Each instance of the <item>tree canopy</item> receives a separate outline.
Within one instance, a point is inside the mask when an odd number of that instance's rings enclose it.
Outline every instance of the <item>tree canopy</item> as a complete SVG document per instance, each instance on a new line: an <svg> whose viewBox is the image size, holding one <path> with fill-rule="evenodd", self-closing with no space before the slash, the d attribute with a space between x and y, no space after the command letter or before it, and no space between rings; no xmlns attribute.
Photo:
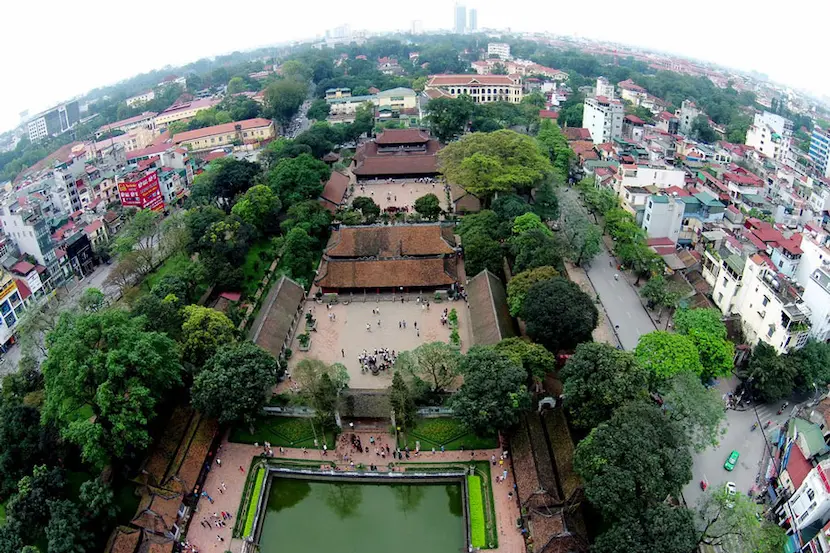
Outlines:
<svg viewBox="0 0 830 553"><path fill-rule="evenodd" d="M703 367L700 362L699 355L694 343L686 336L664 331L654 331L640 337L634 353L639 363L657 380L669 378L679 373L689 371L700 376L703 372Z"/></svg>
<svg viewBox="0 0 830 553"><path fill-rule="evenodd" d="M554 268L550 266L541 266L521 272L513 276L507 284L507 300L511 315L517 316L521 313L528 290L535 284L559 276L559 272Z"/></svg>
<svg viewBox="0 0 830 553"><path fill-rule="evenodd" d="M249 189L244 194L234 205L231 212L249 225L257 229L261 233L267 235L275 234L278 230L277 219L282 206L281 202L272 189L264 185L256 185Z"/></svg>
<svg viewBox="0 0 830 553"><path fill-rule="evenodd" d="M711 308L709 309L682 309L676 312L674 317L675 329L680 333L688 336L697 349L703 369L701 376L705 380L730 374L733 368L734 348L733 344L727 340L727 332L725 324L721 320L721 312L717 309Z"/></svg>
<svg viewBox="0 0 830 553"><path fill-rule="evenodd" d="M182 336L181 340L182 354L184 361L194 366L196 371L200 371L210 358L223 346L234 343L236 339L236 329L232 321L223 313L214 309L191 304L183 309L184 320L182 327Z"/></svg>
<svg viewBox="0 0 830 553"><path fill-rule="evenodd" d="M301 154L295 157L282 159L267 175L267 183L287 206L291 206L302 201L312 199L316 200L323 190L324 184L330 177L331 171L328 165L308 154Z"/></svg>
<svg viewBox="0 0 830 553"><path fill-rule="evenodd" d="M529 381L541 382L547 375L556 369L556 359L554 355L542 346L523 338L513 337L504 339L493 346L495 350L508 356L512 361L525 369Z"/></svg>
<svg viewBox="0 0 830 553"><path fill-rule="evenodd" d="M708 447L718 445L721 433L721 426L725 419L723 402L717 389L709 389L702 384L698 375L690 371L686 371L674 375L669 379L658 384L657 391L661 396L666 407L667 416L676 421L684 430L691 444L696 450L701 451Z"/></svg>
<svg viewBox="0 0 830 553"><path fill-rule="evenodd" d="M461 357L460 353L446 342L429 342L419 346L413 350L400 352L395 363L395 369L413 378L418 385L434 393L444 391L454 383L458 376Z"/></svg>
<svg viewBox="0 0 830 553"><path fill-rule="evenodd" d="M533 284L527 292L521 315L527 326L527 333L534 341L543 345L551 352L574 349L578 344L592 340L592 333L598 322L598 311L592 299L580 289L578 285L561 277L554 278Z"/></svg>

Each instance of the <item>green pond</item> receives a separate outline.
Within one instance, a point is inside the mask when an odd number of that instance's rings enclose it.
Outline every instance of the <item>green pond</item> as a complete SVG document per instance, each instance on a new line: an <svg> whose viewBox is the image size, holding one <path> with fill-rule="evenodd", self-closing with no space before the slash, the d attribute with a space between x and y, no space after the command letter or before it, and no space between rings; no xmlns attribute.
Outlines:
<svg viewBox="0 0 830 553"><path fill-rule="evenodd" d="M461 484L384 484L320 481L275 477L272 481L260 542L262 553L306 553L325 552L348 553L458 553L466 550Z"/></svg>

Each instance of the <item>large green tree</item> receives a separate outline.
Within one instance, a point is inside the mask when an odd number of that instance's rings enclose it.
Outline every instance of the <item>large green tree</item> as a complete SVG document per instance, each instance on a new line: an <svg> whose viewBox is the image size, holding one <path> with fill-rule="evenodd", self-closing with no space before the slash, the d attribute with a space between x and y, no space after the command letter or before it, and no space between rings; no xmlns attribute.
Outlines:
<svg viewBox="0 0 830 553"><path fill-rule="evenodd" d="M610 419L618 408L632 401L645 399L647 392L648 374L638 363L631 352L619 350L609 344L589 342L580 344L573 355L568 359L560 374L564 387L565 407L571 412L573 424L589 430Z"/></svg>
<svg viewBox="0 0 830 553"><path fill-rule="evenodd" d="M311 273L313 268L315 255L314 250L315 240L308 235L305 230L299 227L294 227L287 235L284 242L283 257L285 261L285 266L295 280L300 280L306 284L312 277Z"/></svg>
<svg viewBox="0 0 830 553"><path fill-rule="evenodd" d="M501 244L483 232L468 232L462 236L462 244L464 251L465 269L469 275L474 276L485 269L497 275L502 275L502 270L503 256Z"/></svg>
<svg viewBox="0 0 830 553"><path fill-rule="evenodd" d="M577 445L574 458L574 469L584 481L586 497L604 516L612 520L641 513L665 501L668 496L678 497L682 487L691 479L692 460L685 434L677 423L668 418L655 405L637 402L624 406L616 411L610 421L601 424Z"/></svg>
<svg viewBox="0 0 830 553"><path fill-rule="evenodd" d="M395 363L395 369L411 377L419 388L425 388L429 391L435 393L441 392L452 386L458 378L461 355L457 350L445 342L430 342L421 345L414 349L401 352L398 356Z"/></svg>
<svg viewBox="0 0 830 553"><path fill-rule="evenodd" d="M802 348L791 352L787 356L793 363L796 368L795 387L801 390L809 390L823 388L830 383L830 344L810 339Z"/></svg>
<svg viewBox="0 0 830 553"><path fill-rule="evenodd" d="M513 276L507 285L507 301L511 315L517 316L521 313L528 290L535 284L559 276L559 272L554 267L548 266L541 266L521 272Z"/></svg>
<svg viewBox="0 0 830 553"><path fill-rule="evenodd" d="M463 357L460 367L464 382L459 390L451 399L451 404L454 414L470 429L480 435L489 435L509 427L517 422L521 411L529 407L530 399L525 383L527 378L525 370L508 356L491 348L474 347Z"/></svg>
<svg viewBox="0 0 830 553"><path fill-rule="evenodd" d="M396 371L393 377L392 384L390 388L390 403L393 411L395 423L398 428L405 431L415 425L416 409L415 399L412 391L404 379L400 371Z"/></svg>
<svg viewBox="0 0 830 553"><path fill-rule="evenodd" d="M560 267L563 260L561 242L546 229L535 228L511 237L508 241L508 250L513 260L512 269L517 273L544 266Z"/></svg>
<svg viewBox="0 0 830 553"><path fill-rule="evenodd" d="M699 500L695 512L695 519L698 543L721 550L725 553L740 553L744 551L752 551L760 553L777 553L783 550L787 537L782 528L760 517L760 508L752 499L741 493L731 495L725 486L711 487Z"/></svg>
<svg viewBox="0 0 830 553"><path fill-rule="evenodd" d="M43 421L57 421L65 438L79 446L84 460L101 467L114 458L122 458L131 450L140 450L147 447L151 440L148 424L156 415L155 406L167 393L181 383L181 368L177 344L164 334L148 330L149 322L142 317L132 318L127 312L113 309L82 315L66 312L48 338L49 354L42 367L46 385L46 394L43 410ZM91 409L92 417L80 414L87 405Z"/></svg>
<svg viewBox="0 0 830 553"><path fill-rule="evenodd" d="M698 351L693 342L686 336L663 331L654 331L640 337L635 352L638 362L648 371L652 378L659 380L669 378L679 373L690 371L698 375L703 374L703 367L700 362Z"/></svg>
<svg viewBox="0 0 830 553"><path fill-rule="evenodd" d="M472 133L442 149L439 154L443 173L449 182L457 184L470 193L480 198L487 205L496 193L514 191L528 193L544 181L551 171L550 162L531 138L509 130L502 130L491 133Z"/></svg>
<svg viewBox="0 0 830 553"><path fill-rule="evenodd" d="M70 499L50 500L48 506L50 514L49 522L46 528L46 537L48 541L48 553L84 553L89 550L89 545L93 540L93 536L84 524L79 523L78 506Z"/></svg>
<svg viewBox="0 0 830 553"><path fill-rule="evenodd" d="M17 489L19 480L28 473L34 465L53 464L61 453L58 431L52 422L40 425L40 413L36 408L20 404L15 401L5 400L0 407L0 499L4 498Z"/></svg>
<svg viewBox="0 0 830 553"><path fill-rule="evenodd" d="M528 335L535 341L545 346L549 351L556 353L562 350L573 350L578 344L592 340L592 333L598 322L598 311L592 299L580 289L578 285L561 277L556 277L552 279L539 282L530 287L526 295L521 315L526 323Z"/></svg>
<svg viewBox="0 0 830 553"><path fill-rule="evenodd" d="M330 177L331 169L323 162L314 158L308 154L301 154L296 157L283 159L267 174L267 183L288 207L302 201L312 199L316 200L323 190L324 184Z"/></svg>
<svg viewBox="0 0 830 553"><path fill-rule="evenodd" d="M277 218L282 206L281 202L272 189L264 185L255 185L247 191L232 208L232 213L265 235L275 234L278 229Z"/></svg>
<svg viewBox="0 0 830 553"><path fill-rule="evenodd" d="M551 162L556 181L560 184L567 182L571 165L575 159L575 154L569 145L566 138L561 132L560 127L548 119L546 119L541 122L537 137L537 141L542 149L548 156Z"/></svg>
<svg viewBox="0 0 830 553"><path fill-rule="evenodd" d="M502 340L493 346L495 350L508 356L516 363L523 367L527 374L528 381L541 382L547 375L556 369L556 359L554 355L542 346L524 338L513 337Z"/></svg>
<svg viewBox="0 0 830 553"><path fill-rule="evenodd" d="M794 358L790 356L782 356L777 353L774 347L760 340L754 347L748 364L747 373L748 381L764 402L773 402L790 396L793 391L798 370L794 362Z"/></svg>
<svg viewBox="0 0 830 553"><path fill-rule="evenodd" d="M139 211L125 224L114 243L113 250L122 256L132 256L138 263L138 269L142 275L150 272L153 268L156 255L156 243L160 229L160 215L148 209Z"/></svg>
<svg viewBox="0 0 830 553"><path fill-rule="evenodd" d="M185 363L193 366L195 372L201 371L210 358L223 346L235 343L236 339L236 329L232 321L223 313L214 309L195 305L189 305L184 308L181 341L182 357Z"/></svg>
<svg viewBox="0 0 830 553"><path fill-rule="evenodd" d="M428 220L436 220L441 213L441 206L438 197L434 194L429 193L417 199L414 204L415 211Z"/></svg>
<svg viewBox="0 0 830 553"><path fill-rule="evenodd" d="M275 119L282 125L287 124L294 116L298 111L308 93L308 87L306 83L301 80L290 78L286 78L274 82L265 89L265 99L266 113L271 117Z"/></svg>
<svg viewBox="0 0 830 553"><path fill-rule="evenodd" d="M209 360L202 371L195 377L191 393L194 407L208 416L219 420L220 424L243 422L250 424L260 413L277 381L277 363L271 354L251 342L246 341L237 344L223 346Z"/></svg>
<svg viewBox="0 0 830 553"><path fill-rule="evenodd" d="M636 517L626 517L614 522L606 531L599 535L591 549L595 553L652 553L658 551L662 553L689 553L695 550L698 542L692 511L682 506L675 507L667 504L658 504Z"/></svg>
<svg viewBox="0 0 830 553"><path fill-rule="evenodd" d="M26 543L32 543L39 537L46 526L50 516L49 509L49 502L60 497L63 493L66 482L64 471L56 467L50 468L44 465L33 466L30 473L19 480L17 492L8 500L6 507L7 517L19 523L18 531L21 539Z"/></svg>
<svg viewBox="0 0 830 553"><path fill-rule="evenodd" d="M678 422L685 431L691 444L696 450L701 451L711 446L717 446L721 435L723 431L721 427L725 419L723 402L717 389L709 389L702 384L699 375L690 371L686 371L676 374L665 381L659 383L656 390L661 396L667 408L666 413L670 418Z"/></svg>
<svg viewBox="0 0 830 553"><path fill-rule="evenodd" d="M474 108L473 99L465 95L456 99L448 98L438 98L430 101L427 108L427 122L432 133L443 143L448 143L462 134L473 113Z"/></svg>
<svg viewBox="0 0 830 553"><path fill-rule="evenodd" d="M731 374L734 364L734 346L727 338L727 329L721 318L721 312L717 309L712 308L708 309L682 309L676 312L674 318L676 331L688 336L697 348L703 369L702 377L706 380Z"/></svg>

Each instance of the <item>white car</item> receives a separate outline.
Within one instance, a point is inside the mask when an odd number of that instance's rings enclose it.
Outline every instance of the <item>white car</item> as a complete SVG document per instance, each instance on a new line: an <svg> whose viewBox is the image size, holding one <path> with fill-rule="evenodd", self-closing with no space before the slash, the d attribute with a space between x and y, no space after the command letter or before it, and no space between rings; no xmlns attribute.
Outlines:
<svg viewBox="0 0 830 553"><path fill-rule="evenodd" d="M727 482L725 486L728 498L734 497L737 493L737 485L733 482ZM734 505L734 502L730 501L726 501L726 506L731 509Z"/></svg>

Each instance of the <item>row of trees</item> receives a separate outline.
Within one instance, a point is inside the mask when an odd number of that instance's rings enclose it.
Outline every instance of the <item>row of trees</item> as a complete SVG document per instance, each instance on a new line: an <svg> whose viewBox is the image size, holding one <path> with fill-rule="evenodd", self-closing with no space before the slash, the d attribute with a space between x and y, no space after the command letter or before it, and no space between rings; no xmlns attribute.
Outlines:
<svg viewBox="0 0 830 553"><path fill-rule="evenodd" d="M535 131L539 124L539 110L545 107L545 99L540 93L532 93L525 96L520 104L508 102L474 103L470 95L462 95L457 98L438 98L430 101L427 108L427 122L434 136L443 142L447 143L459 137L467 130L474 132L492 132L497 130L518 127L528 132Z"/></svg>

